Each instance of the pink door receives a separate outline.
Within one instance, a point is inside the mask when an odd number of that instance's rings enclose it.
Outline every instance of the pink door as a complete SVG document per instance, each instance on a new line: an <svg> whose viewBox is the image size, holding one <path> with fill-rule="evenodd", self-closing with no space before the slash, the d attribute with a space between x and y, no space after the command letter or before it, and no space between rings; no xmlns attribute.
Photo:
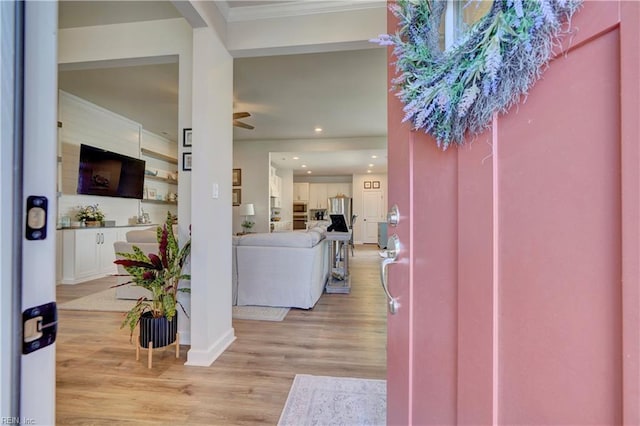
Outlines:
<svg viewBox="0 0 640 426"><path fill-rule="evenodd" d="M393 95L389 95L389 203L399 205L399 226L388 230L401 240L398 262L388 266L390 291L400 304L396 314L388 316L388 424L540 424L586 425L640 424L640 106L640 3L627 1L587 2L572 20L577 32L568 45L567 55L559 54L529 94L527 102L494 119L490 129L463 147L439 151L431 137L401 124L402 106ZM395 18L389 14L389 32L395 32Z"/></svg>

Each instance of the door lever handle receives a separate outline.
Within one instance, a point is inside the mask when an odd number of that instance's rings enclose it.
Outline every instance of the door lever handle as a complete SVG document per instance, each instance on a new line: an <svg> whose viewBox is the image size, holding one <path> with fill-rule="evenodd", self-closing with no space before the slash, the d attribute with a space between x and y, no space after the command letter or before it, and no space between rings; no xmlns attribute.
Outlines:
<svg viewBox="0 0 640 426"><path fill-rule="evenodd" d="M380 269L382 287L384 291L387 298L388 304L388 310L392 315L397 313L398 305L397 299L393 297L390 293L388 288L387 271L387 266L390 264L395 263L395 260L391 258L384 258L381 263L381 271Z"/></svg>
<svg viewBox="0 0 640 426"><path fill-rule="evenodd" d="M399 306L397 299L392 296L388 288L387 267L391 264L396 262L398 254L399 244L398 236L394 234L389 239L387 245L390 249L379 252L379 256L383 258L381 262L380 275L381 284L387 298L388 304L388 309L391 314L396 314Z"/></svg>

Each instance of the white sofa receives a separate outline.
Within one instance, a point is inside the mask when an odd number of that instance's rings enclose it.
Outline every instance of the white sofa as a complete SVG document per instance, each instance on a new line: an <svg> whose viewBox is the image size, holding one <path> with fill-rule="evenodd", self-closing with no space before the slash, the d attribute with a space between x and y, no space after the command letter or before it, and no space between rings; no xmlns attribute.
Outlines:
<svg viewBox="0 0 640 426"><path fill-rule="evenodd" d="M323 293L328 274L328 251L323 230L300 231L250 234L234 239L234 263L233 267L234 279L234 304L300 308L307 309L312 308Z"/></svg>
<svg viewBox="0 0 640 426"><path fill-rule="evenodd" d="M328 275L328 250L323 228L306 231L249 234L239 237L233 237L232 270L232 304L283 307L312 308L323 293ZM119 241L114 243L115 252L133 252L132 246L138 246L145 254L158 253L158 245L156 237L156 227L146 229L129 231L126 235L127 241ZM148 290L129 284L116 287L116 297L122 299L137 299L144 296L150 297ZM118 285L129 281L129 276L117 276ZM122 266L118 264L118 274L127 274Z"/></svg>
<svg viewBox="0 0 640 426"><path fill-rule="evenodd" d="M126 241L118 241L114 242L114 249L116 253L123 252L133 252L132 246L137 246L146 254L152 253L157 254L159 250L159 246L157 242L157 227L152 227L139 230L133 230L126 233ZM123 299L137 299L144 296L151 298L151 293L147 290L141 287L130 284L116 287L116 298ZM117 284L122 284L131 280L123 266L117 264L118 274L124 274L127 276L117 276ZM121 259L122 256L115 255L117 259ZM174 225L174 227L174 233L178 231Z"/></svg>

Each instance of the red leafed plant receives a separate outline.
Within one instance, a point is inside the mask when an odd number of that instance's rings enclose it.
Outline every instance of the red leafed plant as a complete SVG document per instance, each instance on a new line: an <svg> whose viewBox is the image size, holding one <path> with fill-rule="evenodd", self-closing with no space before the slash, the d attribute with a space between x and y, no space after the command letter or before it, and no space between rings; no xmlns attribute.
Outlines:
<svg viewBox="0 0 640 426"><path fill-rule="evenodd" d="M122 265L132 279L117 286L131 284L145 288L151 292L151 298L141 297L131 310L127 312L121 327L128 325L133 332L143 313L150 311L154 318L165 317L170 321L176 313L176 305L181 304L177 300L178 292L190 293L190 288L179 288L180 280L190 280L190 275L182 272L185 263L190 254L191 246L190 239L180 248L173 232L173 219L169 212L165 224L157 227L157 240L159 244L159 251L157 255L152 253L146 256L138 246L132 246L133 253L117 252L124 259L117 259L114 263Z"/></svg>

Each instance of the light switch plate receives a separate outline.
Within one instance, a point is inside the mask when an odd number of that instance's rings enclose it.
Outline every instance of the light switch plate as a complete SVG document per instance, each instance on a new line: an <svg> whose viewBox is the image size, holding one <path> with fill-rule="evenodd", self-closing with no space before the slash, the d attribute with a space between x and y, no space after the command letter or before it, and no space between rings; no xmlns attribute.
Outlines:
<svg viewBox="0 0 640 426"><path fill-rule="evenodd" d="M213 183L212 188L212 198L214 199L218 199L219 197L219 186L217 183Z"/></svg>

